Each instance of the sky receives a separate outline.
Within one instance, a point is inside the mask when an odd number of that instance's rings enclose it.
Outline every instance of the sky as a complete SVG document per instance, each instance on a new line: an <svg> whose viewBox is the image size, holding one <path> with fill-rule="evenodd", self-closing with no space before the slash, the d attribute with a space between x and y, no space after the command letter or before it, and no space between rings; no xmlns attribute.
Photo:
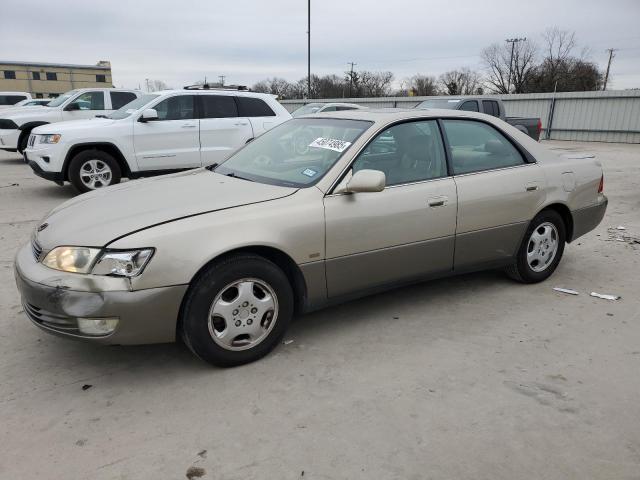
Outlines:
<svg viewBox="0 0 640 480"><path fill-rule="evenodd" d="M225 75L225 82L250 86L260 79L276 76L295 81L307 76L307 0L200 0L112 0L108 2L89 0L0 0L0 60L94 64L101 60L110 60L115 87L144 88L146 79L160 80L176 88L202 80L217 81L219 75ZM353 60L356 70L393 71L398 82L417 73L437 76L446 71L462 67L481 69L480 51L486 46L513 37L524 37L542 44L543 30L553 26L575 32L578 43L577 55L586 47L590 53L588 58L605 70L608 56L606 49L617 48L611 69L609 89L640 88L640 0L451 0L447 1L417 0L311 0L311 73L343 75Z"/></svg>

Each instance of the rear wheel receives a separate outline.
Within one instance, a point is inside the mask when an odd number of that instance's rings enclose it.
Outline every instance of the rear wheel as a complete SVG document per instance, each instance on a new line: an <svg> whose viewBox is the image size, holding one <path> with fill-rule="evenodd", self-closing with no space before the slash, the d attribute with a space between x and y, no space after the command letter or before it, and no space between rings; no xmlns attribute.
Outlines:
<svg viewBox="0 0 640 480"><path fill-rule="evenodd" d="M281 340L293 316L293 293L287 277L279 267L265 258L254 255L236 255L211 265L197 279L190 289L183 309L181 333L186 344L197 356L214 365L228 367L252 362L269 353Z"/></svg>
<svg viewBox="0 0 640 480"><path fill-rule="evenodd" d="M563 220L557 212L551 210L547 210L538 214L531 222L518 252L516 262L505 270L511 278L524 283L536 283L545 280L554 272L562 257L566 239L566 228Z"/></svg>
<svg viewBox="0 0 640 480"><path fill-rule="evenodd" d="M117 162L112 156L105 152L97 150L88 150L79 153L72 159L69 165L68 176L69 180L77 190L82 193L106 187L120 182L121 174L120 168Z"/></svg>

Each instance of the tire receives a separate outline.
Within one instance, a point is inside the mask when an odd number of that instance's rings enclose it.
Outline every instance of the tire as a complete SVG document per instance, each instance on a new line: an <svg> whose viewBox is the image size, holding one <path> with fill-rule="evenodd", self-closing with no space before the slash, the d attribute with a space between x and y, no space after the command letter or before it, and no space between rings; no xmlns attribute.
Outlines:
<svg viewBox="0 0 640 480"><path fill-rule="evenodd" d="M563 255L566 239L566 227L562 218L558 213L552 210L543 210L531 222L525 234L514 264L506 268L506 272L512 279L524 283L537 283L545 280L551 276L557 267Z"/></svg>
<svg viewBox="0 0 640 480"><path fill-rule="evenodd" d="M83 193L119 183L121 178L121 171L117 161L109 154L103 151L97 150L85 150L74 156L69 165L68 170L68 179L79 192Z"/></svg>
<svg viewBox="0 0 640 480"><path fill-rule="evenodd" d="M216 366L229 367L250 363L266 355L280 343L293 316L294 306L293 290L286 275L277 265L262 257L250 254L243 254L229 257L211 265L195 279L188 292L182 311L180 331L185 344L200 358Z"/></svg>

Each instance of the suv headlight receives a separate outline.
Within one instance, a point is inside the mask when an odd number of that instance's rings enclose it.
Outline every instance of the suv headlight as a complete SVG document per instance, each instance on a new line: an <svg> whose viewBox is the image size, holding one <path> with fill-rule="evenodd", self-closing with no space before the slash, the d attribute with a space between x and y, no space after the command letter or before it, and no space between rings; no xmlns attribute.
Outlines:
<svg viewBox="0 0 640 480"><path fill-rule="evenodd" d="M113 250L103 250L95 248L83 247L62 246L55 248L48 253L42 262L46 267L66 272L115 276L133 277L141 273L153 254L154 249L144 249L123 251Z"/></svg>
<svg viewBox="0 0 640 480"><path fill-rule="evenodd" d="M43 135L38 135L38 137L39 143L44 144L57 144L60 140L62 135L58 134L45 134Z"/></svg>

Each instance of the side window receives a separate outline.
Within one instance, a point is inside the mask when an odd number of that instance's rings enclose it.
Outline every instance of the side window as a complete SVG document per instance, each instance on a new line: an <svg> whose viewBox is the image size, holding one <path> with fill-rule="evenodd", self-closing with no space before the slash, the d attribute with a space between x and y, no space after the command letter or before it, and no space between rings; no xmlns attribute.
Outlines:
<svg viewBox="0 0 640 480"><path fill-rule="evenodd" d="M337 106L336 109L338 111L352 110L356 109L355 107L345 106Z"/></svg>
<svg viewBox="0 0 640 480"><path fill-rule="evenodd" d="M493 116L498 117L500 116L500 111L499 106L497 102L493 100L483 100L483 108L485 113Z"/></svg>
<svg viewBox="0 0 640 480"><path fill-rule="evenodd" d="M25 96L15 95L3 95L1 96L0 97L0 105L5 106L10 106L14 105L20 101L21 101L27 98Z"/></svg>
<svg viewBox="0 0 640 480"><path fill-rule="evenodd" d="M386 176L386 185L390 186L444 177L447 173L445 154L441 137L436 120L429 120L403 123L392 127L378 135L357 158L351 167L354 173L363 169L371 169L383 171Z"/></svg>
<svg viewBox="0 0 640 480"><path fill-rule="evenodd" d="M57 73L55 72L46 72L46 79L49 81L56 81L57 79Z"/></svg>
<svg viewBox="0 0 640 480"><path fill-rule="evenodd" d="M105 110L104 99L104 93L100 91L98 92L86 92L82 94L78 97L72 102L78 104L80 110Z"/></svg>
<svg viewBox="0 0 640 480"><path fill-rule="evenodd" d="M193 119L195 118L194 109L194 95L179 95L163 100L154 107L158 114L158 120L182 120Z"/></svg>
<svg viewBox="0 0 640 480"><path fill-rule="evenodd" d="M320 110L323 112L329 112L336 111L337 109L337 107L335 106L329 106Z"/></svg>
<svg viewBox="0 0 640 480"><path fill-rule="evenodd" d="M272 109L260 98L239 96L235 98L238 100L239 110L239 117L253 117L276 116Z"/></svg>
<svg viewBox="0 0 640 480"><path fill-rule="evenodd" d="M473 100L474 101L465 101L458 110L479 112L479 106L477 101Z"/></svg>
<svg viewBox="0 0 640 480"><path fill-rule="evenodd" d="M5 70L4 73L4 78L7 79L16 79L16 75L15 71Z"/></svg>
<svg viewBox="0 0 640 480"><path fill-rule="evenodd" d="M469 120L444 120L443 123L452 157L452 165L454 174L461 174L520 165L525 163L521 154L500 132L490 125L480 122Z"/></svg>
<svg viewBox="0 0 640 480"><path fill-rule="evenodd" d="M116 110L129 103L137 98L135 94L130 92L110 92L110 95L112 107L113 110Z"/></svg>
<svg viewBox="0 0 640 480"><path fill-rule="evenodd" d="M40 74L40 72L32 72L32 76L33 80L39 80L41 79Z"/></svg>
<svg viewBox="0 0 640 480"><path fill-rule="evenodd" d="M201 118L222 118L237 117L238 115L237 106L233 96L211 95L206 94L198 96L201 100L202 110Z"/></svg>

